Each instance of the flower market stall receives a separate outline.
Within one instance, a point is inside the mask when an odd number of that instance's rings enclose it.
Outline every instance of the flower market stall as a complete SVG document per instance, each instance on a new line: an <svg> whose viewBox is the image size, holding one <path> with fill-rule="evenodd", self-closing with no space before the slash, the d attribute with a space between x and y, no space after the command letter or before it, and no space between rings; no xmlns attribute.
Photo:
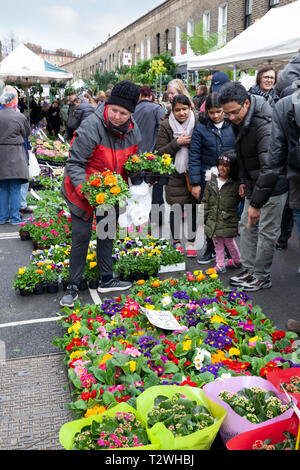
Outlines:
<svg viewBox="0 0 300 470"><path fill-rule="evenodd" d="M261 405L252 406L253 423L263 422L263 426L274 421L287 422L294 412L286 403L280 393L274 393L274 387L267 379L268 372L292 369L297 376L300 369L299 358L300 350L295 347L295 333L277 331L272 323L244 292L236 289L225 289L214 270L210 269L205 272L199 271L184 274L181 278L138 280L129 294L104 300L101 305L81 305L77 300L74 309L63 308L64 318L60 321L65 331L63 338L54 338L54 344L65 352L65 362L70 380L74 387L73 401L68 405L78 418L89 418L89 423L100 420L107 410L114 410L115 405L125 402L140 413L141 419L145 421L152 406L158 406L162 398L155 402L155 396L174 397L187 386L189 390L195 389L195 393L202 389L205 419L202 423L209 436L214 436L201 442L196 440L194 448L210 448L216 434L210 434L212 426L217 423L217 429L222 431L226 418L232 424L232 437L240 432L226 407L206 392L206 387L217 385L222 390L230 390L230 380L235 380L241 411L235 407L235 411L243 412L244 395L253 402L253 393L259 393L262 398ZM179 322L179 330L171 330L155 327L144 313L145 309L159 316L159 312L167 311ZM197 432L190 421L187 428L176 431L177 439L187 435L193 438ZM160 435L176 426L176 420L170 419L165 424L165 429L160 431ZM271 406L263 412L261 408L266 394ZM180 447L173 442L173 448L190 449L187 445ZM151 421L145 426L148 431L155 422ZM174 394L169 394L169 386L174 386ZM254 428L263 429L262 425L253 424ZM100 448L91 444L88 448ZM151 399L145 399L147 392ZM124 445L120 442L117 448Z"/></svg>
<svg viewBox="0 0 300 470"><path fill-rule="evenodd" d="M273 323L244 291L237 288L226 288L213 268L174 275L159 276L162 268L182 263L185 259L167 240L154 238L150 235L141 237L140 227L133 232L124 237L116 237L113 253L114 270L125 278L131 277L134 283L130 291L117 297L102 298L100 303L82 305L78 299L72 308L65 307L61 310L59 322L63 330L62 336L53 338L53 344L64 353L64 362L73 391L67 408L74 412L74 420L64 424L60 432L60 444L67 449L101 450L105 449L176 450L210 449L217 435L221 437L227 449L282 447L294 449L299 445L298 433L299 421L293 407L298 401L300 366L300 350L295 341L297 334L290 332L278 331ZM20 235L27 231L30 239L37 244L27 265L19 268L14 280L15 290L26 295L51 292L68 281L70 247L72 227L70 217L58 191L59 181L51 176L40 175L39 182L45 189L36 191L40 196L33 217L20 228ZM85 185L90 198L96 198L100 187L102 194L101 203L127 194L120 181L107 174L102 178L91 178ZM96 257L96 221L84 269L85 288L96 288L99 275ZM293 399L288 402L280 384Z"/></svg>

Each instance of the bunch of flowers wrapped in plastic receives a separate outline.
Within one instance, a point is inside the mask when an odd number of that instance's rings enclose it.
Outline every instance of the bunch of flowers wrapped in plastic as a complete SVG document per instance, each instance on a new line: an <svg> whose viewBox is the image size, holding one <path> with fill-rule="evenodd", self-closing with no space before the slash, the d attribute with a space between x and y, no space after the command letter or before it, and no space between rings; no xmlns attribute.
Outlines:
<svg viewBox="0 0 300 470"><path fill-rule="evenodd" d="M276 417L288 410L289 405L284 405L274 392L264 390L259 387L253 387L249 389L245 388L236 393L224 391L219 394L219 398L228 403L237 414L255 424L263 422Z"/></svg>
<svg viewBox="0 0 300 470"><path fill-rule="evenodd" d="M73 450L98 450L139 447L148 444L149 441L146 430L133 413L125 412L116 412L115 417L103 416L102 422L93 421L91 425L85 426L75 437Z"/></svg>
<svg viewBox="0 0 300 470"><path fill-rule="evenodd" d="M263 441L261 440L256 440L253 445L252 448L254 450L295 450L296 442L296 436L293 434L287 431L283 432L285 439L282 441L277 443L273 443L273 439L267 439Z"/></svg>
<svg viewBox="0 0 300 470"><path fill-rule="evenodd" d="M161 395L156 397L154 403L154 407L147 413L147 422L149 427L153 426L156 423L161 422L172 432L174 436L185 436L209 426L210 426L214 423L214 419L209 410L203 406L197 405L196 401L191 400L184 395L177 393L170 398Z"/></svg>
<svg viewBox="0 0 300 470"><path fill-rule="evenodd" d="M89 202L93 206L101 206L105 205L112 206L121 206L126 204L126 198L130 197L129 189L127 184L120 174L118 174L107 170L101 173L93 173L88 180L83 183L81 190L83 194L85 194Z"/></svg>
<svg viewBox="0 0 300 470"><path fill-rule="evenodd" d="M295 393L299 394L300 392L300 377L298 376L292 376L289 383L282 383L281 386L284 389L288 392L291 393Z"/></svg>

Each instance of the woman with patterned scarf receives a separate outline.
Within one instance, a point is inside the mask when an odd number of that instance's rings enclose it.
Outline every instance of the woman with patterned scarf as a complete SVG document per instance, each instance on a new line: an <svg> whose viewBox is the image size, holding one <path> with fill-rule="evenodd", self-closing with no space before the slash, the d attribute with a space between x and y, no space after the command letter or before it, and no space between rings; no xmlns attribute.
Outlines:
<svg viewBox="0 0 300 470"><path fill-rule="evenodd" d="M277 101L279 100L279 96L275 93L274 88L277 81L277 77L278 75L276 70L271 65L267 65L260 68L257 73L256 80L256 85L251 87L248 92L255 95L263 96L267 101L268 99L270 106L274 106Z"/></svg>

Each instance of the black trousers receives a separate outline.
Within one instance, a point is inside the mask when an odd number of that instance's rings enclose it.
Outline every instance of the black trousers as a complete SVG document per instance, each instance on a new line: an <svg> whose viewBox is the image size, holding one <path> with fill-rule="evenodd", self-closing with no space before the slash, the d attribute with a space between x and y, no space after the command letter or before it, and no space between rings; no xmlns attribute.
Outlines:
<svg viewBox="0 0 300 470"><path fill-rule="evenodd" d="M70 257L70 282L78 285L82 279L82 274L85 266L92 230L93 214L87 221L71 213L72 227L72 241ZM97 258L97 262L99 269L100 277L104 275L113 275L113 262L112 258L113 244L113 238L108 237L104 238L97 238L97 245L96 250ZM96 217L98 225L103 220L106 215L102 217ZM115 219L118 220L118 212ZM105 229L105 224L101 227Z"/></svg>

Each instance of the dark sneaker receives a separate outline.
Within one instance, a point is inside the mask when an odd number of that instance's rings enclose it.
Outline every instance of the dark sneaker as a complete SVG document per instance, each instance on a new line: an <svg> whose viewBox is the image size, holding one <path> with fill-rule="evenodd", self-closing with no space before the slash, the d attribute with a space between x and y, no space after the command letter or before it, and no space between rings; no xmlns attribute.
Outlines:
<svg viewBox="0 0 300 470"><path fill-rule="evenodd" d="M207 264L215 260L216 256L215 253L214 253L209 250L208 250L197 260L198 264Z"/></svg>
<svg viewBox="0 0 300 470"><path fill-rule="evenodd" d="M66 306L71 308L74 306L74 302L78 299L78 287L75 285L69 285L66 290L65 293L65 294L61 300L60 303L61 306Z"/></svg>
<svg viewBox="0 0 300 470"><path fill-rule="evenodd" d="M239 286L245 291L257 291L263 289L270 288L272 287L272 283L270 278L265 279L263 280L259 280L254 277L253 276L253 280L246 282L243 283Z"/></svg>
<svg viewBox="0 0 300 470"><path fill-rule="evenodd" d="M97 291L100 293L105 293L117 291L122 291L130 289L132 287L132 283L126 281L122 281L117 278L113 278L113 279L106 283L100 281Z"/></svg>
<svg viewBox="0 0 300 470"><path fill-rule="evenodd" d="M275 246L277 250L287 250L288 246L288 244L289 243L285 242L276 241L276 242Z"/></svg>
<svg viewBox="0 0 300 470"><path fill-rule="evenodd" d="M253 276L247 271L249 270L243 270L243 271L238 274L238 275L231 277L229 283L233 286L239 286L245 282L249 282L249 281L253 280Z"/></svg>

